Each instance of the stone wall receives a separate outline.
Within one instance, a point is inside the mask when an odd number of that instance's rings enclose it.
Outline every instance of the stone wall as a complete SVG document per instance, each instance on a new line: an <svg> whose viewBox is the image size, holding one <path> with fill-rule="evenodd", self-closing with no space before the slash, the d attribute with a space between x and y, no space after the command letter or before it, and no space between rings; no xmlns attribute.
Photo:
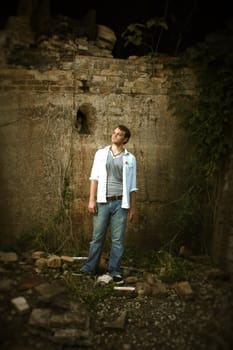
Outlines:
<svg viewBox="0 0 233 350"><path fill-rule="evenodd" d="M137 156L139 190L137 196L138 214L134 223L127 225L127 240L137 246L155 248L169 241L177 232L174 205L182 194L185 175L184 165L188 154L188 141L186 136L178 126L178 120L173 116L169 106L170 89L177 86L177 90L171 93L192 94L195 89L194 78L190 69L183 68L175 79L172 73L173 58L158 57L154 63L142 58L119 60L103 57L68 55L56 59L48 55L45 63L41 55L35 66L5 65L0 69L0 145L1 149L0 158L0 244L3 249L12 248L18 238L24 237L26 231L36 235L39 229L47 229L49 234L53 231L55 222L60 221L65 212L69 222L68 229L61 226L61 239L56 238L55 246L61 246L69 240L77 251L87 248L91 233L91 217L87 211L90 169L96 149L109 144L112 130L120 123L128 125L133 133L127 148ZM212 245L213 258L217 264L233 271L232 243L233 239L232 206L232 170L232 158L222 182L216 214L216 222ZM63 197L67 187L73 196L68 198ZM37 58L37 50L33 55Z"/></svg>
<svg viewBox="0 0 233 350"><path fill-rule="evenodd" d="M112 130L120 123L127 124L133 133L127 148L137 156L138 176L138 213L135 223L128 226L127 239L141 245L155 248L161 241L166 242L175 232L173 206L170 204L177 200L182 193L187 140L179 127L176 119L168 108L171 68L167 68L168 58L157 58L153 65L145 59L118 60L110 58L81 56L76 56L44 68L12 66L2 68L0 72L1 83L0 106L0 114L1 118L0 135L1 196L0 200L1 224L1 243L4 247L12 243L26 231L31 230L35 227L48 227L64 205L64 180L68 178L72 196L71 205L72 237L79 247L89 240L91 233L91 219L87 211L89 188L89 177L94 154L98 148L109 144ZM188 94L193 92L191 71L184 69L182 78Z"/></svg>

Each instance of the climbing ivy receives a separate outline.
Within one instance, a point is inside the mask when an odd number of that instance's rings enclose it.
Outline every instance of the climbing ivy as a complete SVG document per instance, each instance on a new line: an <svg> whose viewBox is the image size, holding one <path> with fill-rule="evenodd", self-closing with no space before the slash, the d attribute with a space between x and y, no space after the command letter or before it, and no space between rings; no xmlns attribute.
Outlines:
<svg viewBox="0 0 233 350"><path fill-rule="evenodd" d="M176 202L176 223L177 229L171 241L176 248L185 243L195 250L207 253L215 221L218 201L218 192L228 158L233 148L232 126L233 100L233 21L227 24L224 30L209 35L205 41L189 49L179 58L177 66L173 68L173 75L171 80L170 99L170 106L174 113L180 120L180 126L188 132L190 143L190 156L186 166L187 177L184 181L185 190L182 196ZM133 23L128 26L122 36L125 41L125 46L132 45L147 48L152 59L158 50L159 40L154 40L157 27L167 30L166 21L162 18L154 18L145 23ZM196 95L180 94L181 89L177 84L177 76L183 68L191 65L197 78Z"/></svg>
<svg viewBox="0 0 233 350"><path fill-rule="evenodd" d="M177 205L177 219L180 239L201 249L208 249L208 244L214 226L216 209L218 199L219 181L222 177L229 156L232 151L232 125L233 103L233 23L229 23L223 31L209 35L205 41L190 49L184 54L180 63L183 67L191 64L197 78L197 88L198 94L194 96L182 95L177 96L171 90L171 107L175 109L175 115L180 118L181 125L188 133L191 146L191 153L187 167L186 191ZM180 71L175 70L174 74Z"/></svg>

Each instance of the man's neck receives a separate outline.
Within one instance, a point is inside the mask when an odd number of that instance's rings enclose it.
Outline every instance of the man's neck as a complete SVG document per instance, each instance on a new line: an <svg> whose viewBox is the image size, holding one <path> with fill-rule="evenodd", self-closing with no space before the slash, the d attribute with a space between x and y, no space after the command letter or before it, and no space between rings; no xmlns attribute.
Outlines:
<svg viewBox="0 0 233 350"><path fill-rule="evenodd" d="M115 156L120 155L122 152L123 154L124 149L123 144L120 145L112 144L110 150L111 148L111 151L114 157Z"/></svg>
<svg viewBox="0 0 233 350"><path fill-rule="evenodd" d="M124 148L123 144L117 145L118 144L113 144L111 145L111 149L114 153L118 153L124 150Z"/></svg>

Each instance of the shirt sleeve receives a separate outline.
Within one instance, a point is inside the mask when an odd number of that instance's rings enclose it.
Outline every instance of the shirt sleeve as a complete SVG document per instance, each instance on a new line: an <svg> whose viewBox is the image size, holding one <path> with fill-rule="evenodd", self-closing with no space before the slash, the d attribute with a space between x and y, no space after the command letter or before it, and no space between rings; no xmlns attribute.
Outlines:
<svg viewBox="0 0 233 350"><path fill-rule="evenodd" d="M90 174L89 180L94 180L98 181L99 177L99 169L98 162L99 164L98 159L98 150L95 154L93 163L91 171L91 176Z"/></svg>
<svg viewBox="0 0 233 350"><path fill-rule="evenodd" d="M131 180L130 188L130 192L133 192L138 190L137 186L136 171L136 159L137 158L133 157L133 166Z"/></svg>

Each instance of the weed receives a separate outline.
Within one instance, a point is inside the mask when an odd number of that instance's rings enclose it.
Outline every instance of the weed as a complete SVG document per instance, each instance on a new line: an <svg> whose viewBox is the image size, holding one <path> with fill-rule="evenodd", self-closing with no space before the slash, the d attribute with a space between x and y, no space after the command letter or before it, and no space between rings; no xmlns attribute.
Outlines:
<svg viewBox="0 0 233 350"><path fill-rule="evenodd" d="M64 280L72 296L73 297L83 302L89 306L91 307L96 305L98 303L103 301L111 295L113 290L113 283L111 283L107 285L98 285L94 286L94 284L93 280L86 278L85 279L85 284L81 276L74 276L70 273L69 273L64 276Z"/></svg>
<svg viewBox="0 0 233 350"><path fill-rule="evenodd" d="M173 254L171 252L164 250L146 250L138 252L134 247L126 247L125 252L124 259L125 263L129 263L136 268L140 266L140 270L144 270L150 272L158 274L161 279L165 282L173 282L191 278L190 277L190 274L193 269L191 262Z"/></svg>

